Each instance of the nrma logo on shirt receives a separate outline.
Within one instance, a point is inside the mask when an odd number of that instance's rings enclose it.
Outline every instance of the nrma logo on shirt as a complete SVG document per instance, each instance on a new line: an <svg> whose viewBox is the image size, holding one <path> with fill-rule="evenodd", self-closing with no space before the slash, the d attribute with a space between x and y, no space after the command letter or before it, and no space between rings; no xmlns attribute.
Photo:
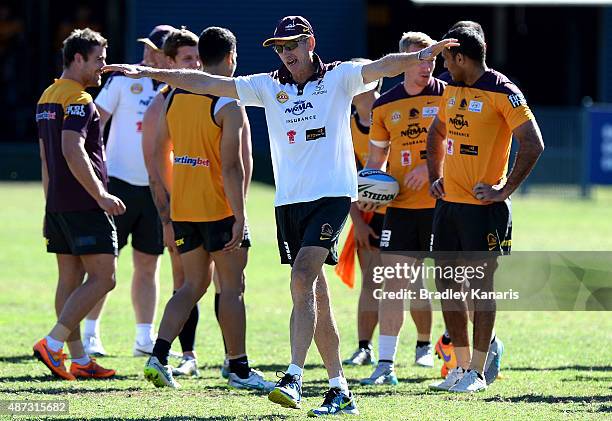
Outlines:
<svg viewBox="0 0 612 421"><path fill-rule="evenodd" d="M174 157L174 165L186 165L194 167L199 166L210 167L210 159L203 159L199 157L191 157L187 155L182 156Z"/></svg>
<svg viewBox="0 0 612 421"><path fill-rule="evenodd" d="M286 114L290 113L297 116L302 114L309 109L313 109L314 108L311 102L303 101L305 100L301 100L299 101L295 101L293 106L285 109Z"/></svg>

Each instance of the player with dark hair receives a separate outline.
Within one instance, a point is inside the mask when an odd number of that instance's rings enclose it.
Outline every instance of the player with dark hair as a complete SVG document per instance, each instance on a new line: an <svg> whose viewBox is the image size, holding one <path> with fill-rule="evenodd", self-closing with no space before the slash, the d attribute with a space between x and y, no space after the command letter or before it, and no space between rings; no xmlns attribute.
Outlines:
<svg viewBox="0 0 612 421"><path fill-rule="evenodd" d="M474 21L468 20L462 20L464 21L459 21L452 25L449 31L459 28L471 28L477 31L481 36L484 41L485 35L482 27L480 23ZM452 80L450 73L447 71L442 72L437 78L447 83ZM452 346L448 351L452 352ZM442 351L442 355L444 355L444 351ZM440 344L440 340L437 345ZM440 351L436 351L439 353L440 355ZM486 49L486 42L485 47ZM447 340L444 341L447 342Z"/></svg>
<svg viewBox="0 0 612 421"><path fill-rule="evenodd" d="M406 66L418 60L431 60L445 48L455 43L448 39L417 53L391 54L367 64L350 62L325 64L314 51L316 44L312 25L302 16L287 16L278 23L273 36L264 42L263 46L272 46L283 64L277 71L234 78L187 70L166 71L131 65L114 65L105 67L107 71L118 70L131 77L153 77L192 92L240 99L241 105L265 107L276 184L275 209L280 262L292 265L290 286L293 307L290 324L291 364L268 398L284 407L299 408L301 404L303 367L309 347L314 339L327 369L330 387L321 406L310 411L309 415L318 416L358 412L343 371L339 351L339 335L331 308L323 265L337 263L337 241L348 215L351 202L357 199L357 174L350 134L350 105L354 96L373 88L380 78L400 74Z"/></svg>
<svg viewBox="0 0 612 421"><path fill-rule="evenodd" d="M474 28L458 27L445 35L458 39L461 44L442 53L452 80L445 90L440 110L428 133L427 154L431 194L437 199L433 224L432 251L446 253L436 256L436 266L449 267L464 266L481 269L485 276L471 278L469 288L487 293L494 291L494 273L497 266L497 256L510 253L512 225L510 196L526 178L536 163L544 148L542 137L534 117L521 91L504 75L487 67L485 41ZM496 307L495 300L481 297L473 300L473 353L469 351L467 303L459 299L441 300L445 323L453 341L458 366L451 371L443 382L429 386L435 389L456 392L474 392L486 389L497 375L504 344L494 334ZM439 291L451 290L456 291L469 287L462 282L438 278L436 284ZM511 140L514 135L520 146L514 165L507 176Z"/></svg>
<svg viewBox="0 0 612 421"><path fill-rule="evenodd" d="M56 254L59 276L55 299L57 322L47 336L35 343L33 348L35 356L49 368L54 376L67 380L79 378L106 378L114 375L115 371L101 367L85 351L81 341L79 324L95 304L108 292L114 288L117 250L117 235L113 218L125 212L125 206L120 199L108 193L104 148L99 122L99 114L91 97L84 88L100 86L102 69L105 63L107 41L98 33L87 28L73 31L63 43L64 70L61 77L45 90L37 104L36 119L38 127L43 183L46 203L43 233L47 244L47 252ZM72 361L69 372L65 366L64 342L68 345ZM83 282L86 273L88 278Z"/></svg>

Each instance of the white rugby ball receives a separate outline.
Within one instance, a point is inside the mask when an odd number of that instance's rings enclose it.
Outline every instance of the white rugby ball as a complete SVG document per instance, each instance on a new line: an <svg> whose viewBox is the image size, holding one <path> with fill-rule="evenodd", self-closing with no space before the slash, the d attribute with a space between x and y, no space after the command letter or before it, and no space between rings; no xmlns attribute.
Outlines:
<svg viewBox="0 0 612 421"><path fill-rule="evenodd" d="M358 200L367 203L372 203L383 206L389 203L395 199L399 192L399 185L395 178L380 170L370 169L363 169L358 174Z"/></svg>

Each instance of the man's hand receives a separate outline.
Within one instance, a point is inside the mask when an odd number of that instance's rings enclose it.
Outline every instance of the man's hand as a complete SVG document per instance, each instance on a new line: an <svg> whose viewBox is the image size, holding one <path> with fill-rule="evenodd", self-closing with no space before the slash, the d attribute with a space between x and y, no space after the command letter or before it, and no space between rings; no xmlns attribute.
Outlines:
<svg viewBox="0 0 612 421"><path fill-rule="evenodd" d="M229 242L224 245L223 251L233 251L239 248L241 245L242 240L244 236L245 220L241 218L236 218L236 219L232 227L232 237Z"/></svg>
<svg viewBox="0 0 612 421"><path fill-rule="evenodd" d="M430 195L436 199L440 199L444 197L445 195L444 185L443 182L443 178L439 178L432 183L430 187Z"/></svg>
<svg viewBox="0 0 612 421"><path fill-rule="evenodd" d="M354 237L357 248L363 248L367 250L371 250L376 249L370 243L370 236L376 239L380 239L379 238L371 227L363 221L358 222L354 222Z"/></svg>
<svg viewBox="0 0 612 421"><path fill-rule="evenodd" d="M113 64L111 65L106 65L102 67L102 72L110 72L117 71L122 73L126 76L132 78L136 78L136 79L149 76L149 72L153 69L146 66L126 64Z"/></svg>
<svg viewBox="0 0 612 421"><path fill-rule="evenodd" d="M163 240L164 244L168 249L170 253L178 253L178 249L176 243L175 235L173 227L172 221L168 221L170 222L163 223Z"/></svg>
<svg viewBox="0 0 612 421"><path fill-rule="evenodd" d="M428 170L426 164L421 164L414 168L405 176L404 181L404 185L410 189L416 191L420 190L428 181Z"/></svg>
<svg viewBox="0 0 612 421"><path fill-rule="evenodd" d="M452 38L440 41L437 43L423 49L418 52L418 59L420 60L433 61L437 55L441 53L445 48L455 47L460 45L457 39Z"/></svg>
<svg viewBox="0 0 612 421"><path fill-rule="evenodd" d="M357 202L357 205L360 211L365 212L372 212L376 210L376 209L380 207L381 206L377 204L372 202L368 202L362 201L361 200Z"/></svg>
<svg viewBox="0 0 612 421"><path fill-rule="evenodd" d="M126 207L124 203L119 198L108 193L104 192L98 200L97 198L97 203L104 211L110 215L115 216L121 215L126 211Z"/></svg>
<svg viewBox="0 0 612 421"><path fill-rule="evenodd" d="M474 186L473 191L475 198L480 201L484 203L501 202L507 199L509 196L504 190L502 185L496 185L494 186L483 183L479 183Z"/></svg>

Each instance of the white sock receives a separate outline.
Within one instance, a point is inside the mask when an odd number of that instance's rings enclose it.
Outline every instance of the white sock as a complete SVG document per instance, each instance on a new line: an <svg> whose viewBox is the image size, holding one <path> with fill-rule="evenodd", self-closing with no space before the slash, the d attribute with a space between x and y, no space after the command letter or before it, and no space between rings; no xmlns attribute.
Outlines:
<svg viewBox="0 0 612 421"><path fill-rule="evenodd" d="M344 394L348 395L348 393L349 393L347 380L343 376L339 376L334 378L329 379L329 384L330 388L337 388L341 390Z"/></svg>
<svg viewBox="0 0 612 421"><path fill-rule="evenodd" d="M298 375L300 379L299 381L301 382L303 375L303 368L300 367L294 364L290 364L286 372L287 374L294 375Z"/></svg>
<svg viewBox="0 0 612 421"><path fill-rule="evenodd" d="M50 336L46 336L47 346L54 352L56 352L63 348L64 343L55 339Z"/></svg>
<svg viewBox="0 0 612 421"><path fill-rule="evenodd" d="M152 342L153 338L153 324L147 323L136 324L136 331L137 335L136 339L139 344L146 344Z"/></svg>
<svg viewBox="0 0 612 421"><path fill-rule="evenodd" d="M396 353L397 349L397 345L399 337L397 336L379 335L379 360L395 361Z"/></svg>
<svg viewBox="0 0 612 421"><path fill-rule="evenodd" d="M86 353L85 355L79 358L71 358L72 362L76 363L82 366L88 365L90 361L91 361L89 356Z"/></svg>
<svg viewBox="0 0 612 421"><path fill-rule="evenodd" d="M87 319L87 317L84 321L83 328L83 336L86 337L94 337L99 338L100 336L100 324L99 319Z"/></svg>

